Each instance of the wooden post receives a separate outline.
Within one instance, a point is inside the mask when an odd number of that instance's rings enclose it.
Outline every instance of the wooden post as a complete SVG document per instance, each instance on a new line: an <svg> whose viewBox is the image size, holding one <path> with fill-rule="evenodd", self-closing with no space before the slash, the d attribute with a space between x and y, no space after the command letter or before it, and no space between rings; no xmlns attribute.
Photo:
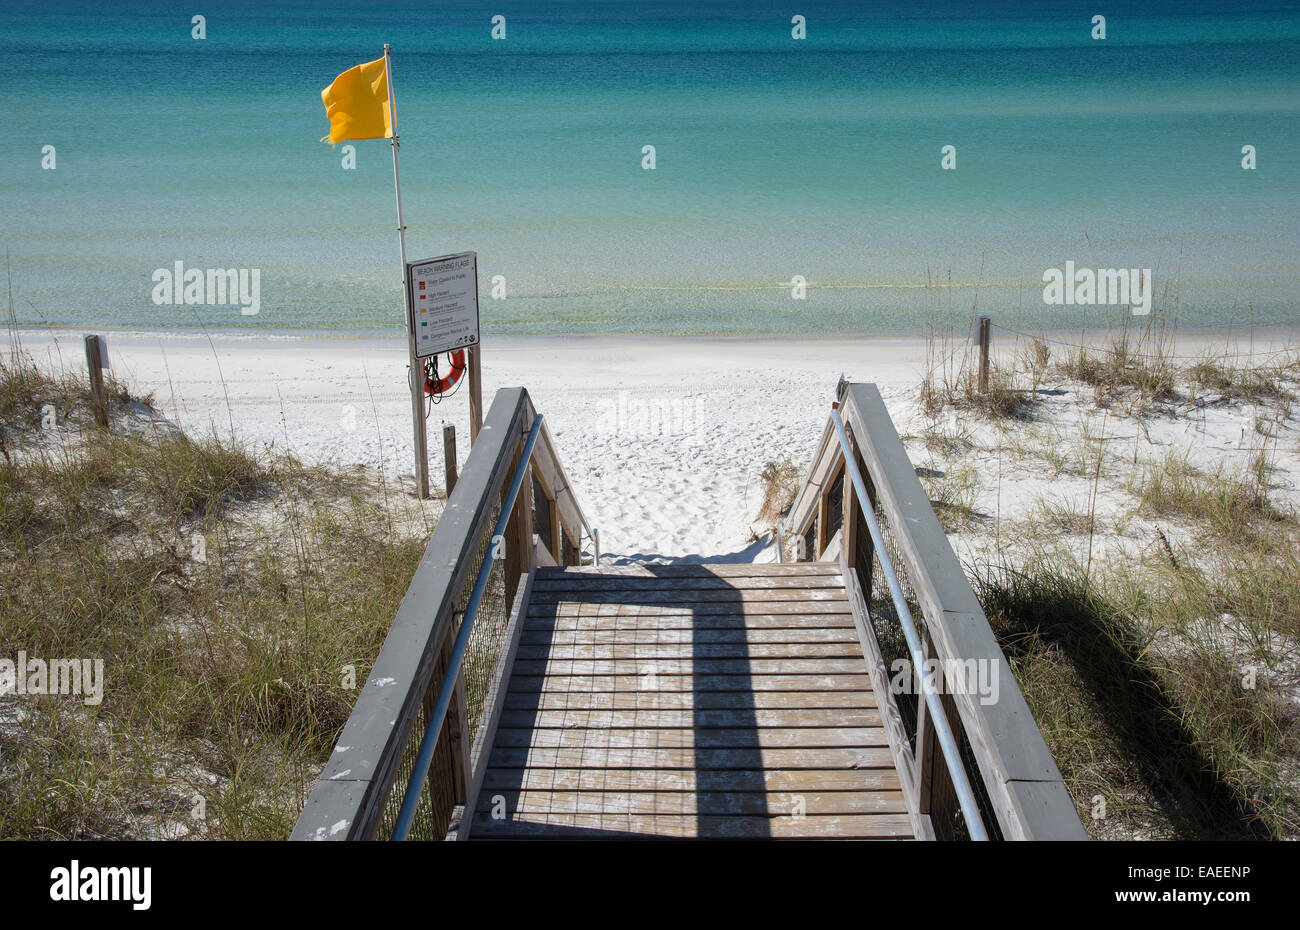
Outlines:
<svg viewBox="0 0 1300 930"><path fill-rule="evenodd" d="M462 671L457 677L447 715L445 727L447 734L451 757L450 774L450 788L454 804L464 804L467 798L470 775L470 749L464 676ZM459 631L453 628L444 640L443 661L445 670L453 652L455 634Z"/></svg>
<svg viewBox="0 0 1300 930"><path fill-rule="evenodd" d="M557 565L563 566L567 565L565 549L563 542L564 536L564 526L559 514L558 495L552 498L548 493L547 497L550 516L550 538L553 549L552 554L555 558Z"/></svg>
<svg viewBox="0 0 1300 930"><path fill-rule="evenodd" d="M483 418L482 392L481 347L477 345L468 348L468 371L470 394L469 402L470 408L470 438L472 447L482 426Z"/></svg>
<svg viewBox="0 0 1300 930"><path fill-rule="evenodd" d="M848 468L847 457L843 480L841 528L841 544L842 562L848 567L854 567L857 554L856 544L857 540L856 529L855 492ZM856 443L851 435L849 435L849 456L856 456Z"/></svg>
<svg viewBox="0 0 1300 930"><path fill-rule="evenodd" d="M107 397L104 384L102 367L107 356L106 344L100 335L85 335L85 350L88 369L92 407L96 424L99 428L107 429L109 425L107 409Z"/></svg>
<svg viewBox="0 0 1300 930"><path fill-rule="evenodd" d="M454 424L445 424L443 432L446 492L449 498L457 479L456 440Z"/></svg>
<svg viewBox="0 0 1300 930"><path fill-rule="evenodd" d="M505 602L507 609L513 603L520 576L529 574L533 569L533 514L531 465L525 471L524 480L506 524L504 569L505 573ZM523 446L523 437L520 436L519 450L512 458L511 475L518 466Z"/></svg>
<svg viewBox="0 0 1300 930"><path fill-rule="evenodd" d="M857 545L861 548L858 554L858 564L863 566L865 574L858 579L863 590L869 599L873 590L874 571L876 555L874 542L869 533L864 537L858 540ZM876 513L876 489L869 470L863 467L863 475L868 495L867 501L858 501L859 505L874 514Z"/></svg>
<svg viewBox="0 0 1300 930"><path fill-rule="evenodd" d="M978 391L982 394L987 393L989 388L989 358L991 318L987 316L980 316L978 323L978 341L980 353L978 375Z"/></svg>
<svg viewBox="0 0 1300 930"><path fill-rule="evenodd" d="M913 792L917 802L919 813L927 815L931 813L931 802L933 790L933 776L936 748L933 726L929 718L929 711L920 686L920 676L924 674L925 669L912 669L912 681L917 690L917 714L914 759L914 774L915 780ZM928 661L931 655L928 638L922 638L922 655L924 660Z"/></svg>
<svg viewBox="0 0 1300 930"><path fill-rule="evenodd" d="M829 489L832 483L828 484L820 490L818 501L815 547L815 552L809 555L809 561L818 561L830 540L827 528L829 509L828 505Z"/></svg>

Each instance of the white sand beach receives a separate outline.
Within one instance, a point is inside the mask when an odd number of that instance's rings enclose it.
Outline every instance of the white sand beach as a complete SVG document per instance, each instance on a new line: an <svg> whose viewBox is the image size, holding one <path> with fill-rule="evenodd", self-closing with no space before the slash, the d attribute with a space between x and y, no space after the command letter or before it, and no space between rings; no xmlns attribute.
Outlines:
<svg viewBox="0 0 1300 930"><path fill-rule="evenodd" d="M500 337L488 340L483 353L485 406L500 386L524 385L546 417L571 480L607 555L617 559L684 558L769 561L776 553L754 522L763 499L762 466L787 458L806 469L825 424L839 376L878 384L916 467L941 478L955 466L917 437L960 434L967 449L958 458L970 506L980 517L959 535L959 549L980 550L1015 542L1006 527L1047 505L1087 512L1095 503L1097 520L1089 543L1099 555L1109 546L1147 545L1150 532L1126 519L1135 506L1125 489L1135 467L1178 449L1200 468L1242 470L1263 443L1273 460L1278 499L1297 502L1296 475L1300 473L1300 420L1205 396L1176 416L1132 417L1095 407L1085 385L1052 382L1040 385L1040 408L1030 423L994 424L971 414L924 417L917 402L927 363L927 343L920 338L798 342L710 339ZM400 337L312 337L109 332L111 373L140 393L154 392L156 406L192 434L214 430L253 445L287 449L307 461L382 468L386 479L414 491L405 343ZM429 418L430 475L442 491L442 424L455 423L461 464L468 454L468 389L464 381L454 395L432 409ZM23 350L42 365L84 370L81 334L69 331L28 330L20 334ZM1104 434L1108 451L1099 473L1061 466L1080 437ZM1280 352L1287 340L1261 337L1237 345L1238 364ZM1176 355L1192 359L1208 350L1223 353L1224 338L1186 336L1175 342ZM1245 422L1274 418L1259 432ZM995 355L1014 348L995 341Z"/></svg>

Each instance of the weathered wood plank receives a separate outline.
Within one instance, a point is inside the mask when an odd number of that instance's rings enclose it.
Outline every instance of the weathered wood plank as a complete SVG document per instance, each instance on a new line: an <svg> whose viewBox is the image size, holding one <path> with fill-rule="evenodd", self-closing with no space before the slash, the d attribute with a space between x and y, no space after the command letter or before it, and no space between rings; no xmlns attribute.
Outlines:
<svg viewBox="0 0 1300 930"><path fill-rule="evenodd" d="M835 658L813 657L734 659L691 658L679 659L648 657L641 659L576 658L572 659L530 659L519 657L515 664L515 674L521 676L609 676L633 675L646 676L677 675L710 676L730 675L867 674L866 660L860 658ZM653 685L642 684L653 689Z"/></svg>
<svg viewBox="0 0 1300 930"><path fill-rule="evenodd" d="M671 617L685 615L691 616L739 613L762 614L836 614L845 612L846 608L841 599L800 600L799 598L765 599L766 592L755 592L756 598L747 601L728 598L717 600L702 600L689 598L678 603L627 599L607 601L559 600L544 604L536 601L530 606L530 613L550 616L564 608L584 616L605 616L638 615Z"/></svg>
<svg viewBox="0 0 1300 930"><path fill-rule="evenodd" d="M545 545L539 535L534 534L533 557L533 565L540 567L554 566L557 560Z"/></svg>
<svg viewBox="0 0 1300 930"><path fill-rule="evenodd" d="M502 727L545 729L554 728L642 729L660 727L670 728L789 727L882 727L881 716L876 708L841 709L813 708L785 708L763 709L739 708L700 710L690 707L671 708L617 709L609 708L574 709L504 710L499 718Z"/></svg>
<svg viewBox="0 0 1300 930"><path fill-rule="evenodd" d="M477 811L489 815L495 809L504 813L507 819L523 817L549 818L556 815L574 814L651 815L679 814L692 816L745 815L775 816L803 814L807 816L880 813L905 814L906 810L901 791L829 791L769 792L705 791L701 792L647 791L608 792L501 788L481 795Z"/></svg>
<svg viewBox="0 0 1300 930"><path fill-rule="evenodd" d="M674 563L670 565L656 564L634 564L567 567L542 576L548 578L578 576L589 574L601 576L610 575L630 577L659 578L670 572L674 577L687 576L709 576L722 578L735 577L778 577L784 575L798 575L835 574L833 564L809 562L805 563L710 563L690 564Z"/></svg>
<svg viewBox="0 0 1300 930"><path fill-rule="evenodd" d="M596 605L560 604L545 608L534 606L528 610L526 625L531 628L604 629L629 628L693 629L761 627L778 628L844 628L853 626L846 602L827 602L823 604L771 604L741 605L725 604L699 605L698 609L684 608L670 609L664 605L637 608L624 605L606 605L606 609L597 609Z"/></svg>
<svg viewBox="0 0 1300 930"><path fill-rule="evenodd" d="M747 577L685 576L670 576L673 592L721 591L726 592L792 590L804 591L837 589L841 587L839 579L831 574L821 572L802 576L780 575ZM557 593L569 593L576 599L587 598L594 592L615 592L625 595L628 601L635 601L640 594L664 590L664 582L662 578L626 576L603 576L593 572L560 576L551 575L540 577L534 586L539 596Z"/></svg>
<svg viewBox="0 0 1300 930"><path fill-rule="evenodd" d="M549 839L570 838L603 838L632 836L729 839L870 838L906 839L911 837L909 819L903 814L819 815L797 818L787 815L771 817L739 816L634 815L570 814L549 816L537 821L517 820L496 820L479 812L475 814L474 835L508 837L543 836Z"/></svg>
<svg viewBox="0 0 1300 930"><path fill-rule="evenodd" d="M531 747L536 748L664 748L729 749L766 748L806 749L865 747L888 747L888 742L883 729L864 727L814 728L762 728L750 727L723 729L628 728L624 729L546 728L540 729L498 727L495 745L501 748Z"/></svg>
<svg viewBox="0 0 1300 930"><path fill-rule="evenodd" d="M524 632L520 643L527 645L605 645L612 646L651 643L659 645L684 644L701 646L735 644L772 645L835 644L857 645L857 638L852 626L843 626L823 629L790 628L662 629L651 627L643 629L590 629L546 630L533 627Z"/></svg>
<svg viewBox="0 0 1300 930"><path fill-rule="evenodd" d="M512 691L505 695L505 708L513 710L568 710L578 711L592 709L691 709L701 713L709 710L736 709L750 710L816 708L847 710L876 708L877 702L875 694L868 690L841 689L828 691L760 691L751 693L742 691L693 692L689 691L665 692L558 692Z"/></svg>
<svg viewBox="0 0 1300 930"><path fill-rule="evenodd" d="M909 836L910 822L841 575L834 565L791 566L721 579L697 568L678 578L674 566L645 566L636 577L610 578L595 570L539 569L488 768L491 784L471 818L476 836L640 835L675 836ZM799 831L781 824L782 815L798 812ZM490 816L494 812L510 820L509 828Z"/></svg>
<svg viewBox="0 0 1300 930"><path fill-rule="evenodd" d="M872 686L866 671L859 675L793 674L749 675L683 675L655 674L655 688L648 690L646 676L637 675L615 676L578 676L560 675L551 677L516 675L512 677L509 690L513 692L535 692L543 690L578 693L604 691L646 692L767 691L792 691L865 690Z"/></svg>
<svg viewBox="0 0 1300 930"><path fill-rule="evenodd" d="M701 785L716 786L717 776L708 774L702 778L692 769L664 770L590 768L586 769L489 768L483 782L483 790L508 789L524 790L645 791L698 791ZM848 790L894 792L899 784L896 774L888 769L824 769L783 770L735 769L724 774L727 791L749 791L788 792Z"/></svg>
<svg viewBox="0 0 1300 930"><path fill-rule="evenodd" d="M754 643L705 644L678 643L641 643L629 644L568 644L556 643L549 645L522 644L518 649L519 659L563 661L606 659L651 661L661 659L688 661L695 659L721 659L844 658L861 657L861 648L855 643L760 644Z"/></svg>
<svg viewBox="0 0 1300 930"><path fill-rule="evenodd" d="M632 594L596 587L580 594L572 590L535 592L531 602L535 606L563 603L633 603L671 606L684 605L691 607L704 603L717 603L746 604L764 602L792 602L803 604L816 601L841 602L846 600L842 587L807 589L797 588L702 590L678 590L665 584L657 588Z"/></svg>
<svg viewBox="0 0 1300 930"><path fill-rule="evenodd" d="M630 768L660 770L678 769L705 770L753 769L757 763L766 769L893 769L892 755L887 747L800 749L767 748L759 749L727 749L711 750L698 754L694 748L615 747L569 748L550 747L510 748L497 746L491 756L490 768Z"/></svg>

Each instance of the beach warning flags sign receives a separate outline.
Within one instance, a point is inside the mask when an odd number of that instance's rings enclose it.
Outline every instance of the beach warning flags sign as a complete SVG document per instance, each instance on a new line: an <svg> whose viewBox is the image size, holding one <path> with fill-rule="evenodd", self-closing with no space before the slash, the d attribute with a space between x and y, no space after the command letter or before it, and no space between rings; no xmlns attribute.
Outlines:
<svg viewBox="0 0 1300 930"><path fill-rule="evenodd" d="M354 67L340 74L321 94L330 123L330 134L321 140L335 144L348 140L391 138L393 134L388 89L386 57Z"/></svg>

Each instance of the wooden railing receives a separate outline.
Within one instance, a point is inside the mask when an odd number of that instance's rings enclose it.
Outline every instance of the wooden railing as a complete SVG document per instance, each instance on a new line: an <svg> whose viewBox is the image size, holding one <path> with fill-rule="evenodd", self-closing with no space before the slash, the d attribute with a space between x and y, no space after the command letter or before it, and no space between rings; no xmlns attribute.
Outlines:
<svg viewBox="0 0 1300 930"><path fill-rule="evenodd" d="M443 839L472 789L471 747L501 660L511 609L520 586L538 564L578 565L586 538L596 539L575 499L544 421L500 541L490 538L500 516L501 501L519 468L526 440L538 415L528 394L522 387L499 390L402 602L376 663L290 837L297 840L387 839L391 834L436 696L442 685L452 644L460 630L472 585L486 558L496 563L473 623L460 672L420 798L411 833L412 838Z"/></svg>
<svg viewBox="0 0 1300 930"><path fill-rule="evenodd" d="M810 471L784 524L800 560L838 561L845 575L875 691L918 837L957 840L969 836L926 706L915 685L924 669L914 669L900 632L896 607L883 589L881 564L860 507L870 506L884 537L888 557L902 586L910 614L917 618L925 661L937 660L935 684L978 802L983 824L993 839L1086 839L1065 785L973 591L937 519L875 385L850 383L842 388L838 408L870 501L859 501L846 470L845 455L833 422L828 422ZM910 687L891 688L895 679L910 683ZM984 681L986 689L971 688L972 681Z"/></svg>

